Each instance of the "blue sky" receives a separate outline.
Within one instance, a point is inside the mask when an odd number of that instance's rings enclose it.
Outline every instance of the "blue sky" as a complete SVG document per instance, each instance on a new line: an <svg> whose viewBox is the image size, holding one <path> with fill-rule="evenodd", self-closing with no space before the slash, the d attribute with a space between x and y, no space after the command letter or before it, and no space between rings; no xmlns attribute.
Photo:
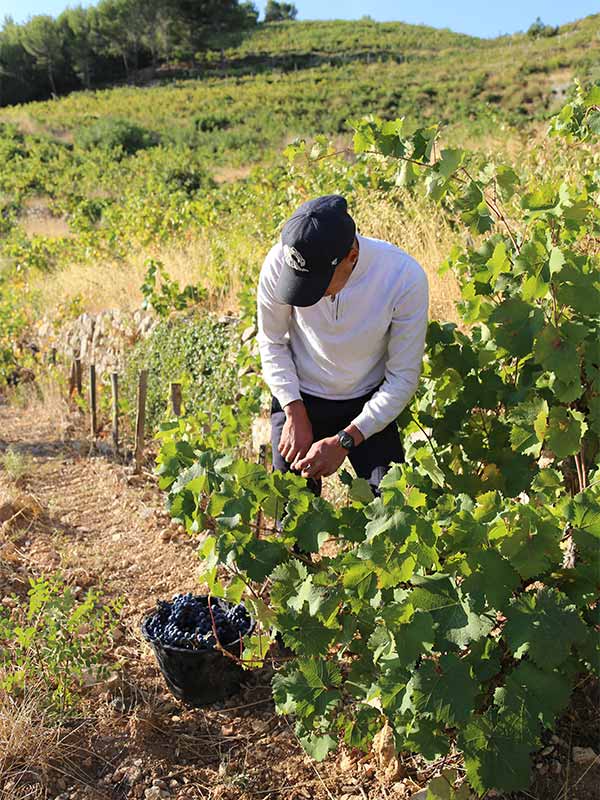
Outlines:
<svg viewBox="0 0 600 800"><path fill-rule="evenodd" d="M501 3L482 4L481 0L423 0L408 2L400 0L329 0L325 3L321 0L294 0L299 12L298 19L330 19L334 18L357 19L366 14L378 20L396 20L414 23L422 23L480 36L493 36L527 29L538 15L548 24L561 24L600 11L600 0L505 0ZM35 14L50 14L56 16L68 5L79 4L68 0L0 0L0 21L6 13L19 22ZM264 8L264 0L255 3L260 9Z"/></svg>

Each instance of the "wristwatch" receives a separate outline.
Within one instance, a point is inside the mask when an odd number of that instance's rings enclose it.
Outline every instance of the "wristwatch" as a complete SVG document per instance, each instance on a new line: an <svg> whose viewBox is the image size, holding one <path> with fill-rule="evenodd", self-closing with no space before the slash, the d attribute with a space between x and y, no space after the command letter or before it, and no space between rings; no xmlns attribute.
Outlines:
<svg viewBox="0 0 600 800"><path fill-rule="evenodd" d="M353 438L346 430L340 430L336 435L342 447L348 450L355 448L355 443Z"/></svg>

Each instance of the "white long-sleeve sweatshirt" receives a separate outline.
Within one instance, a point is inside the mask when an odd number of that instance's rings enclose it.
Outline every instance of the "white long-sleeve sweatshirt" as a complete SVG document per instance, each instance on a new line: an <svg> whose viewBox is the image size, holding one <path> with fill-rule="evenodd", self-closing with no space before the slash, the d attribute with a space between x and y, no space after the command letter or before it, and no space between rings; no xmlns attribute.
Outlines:
<svg viewBox="0 0 600 800"><path fill-rule="evenodd" d="M257 296L258 314L258 340L265 381L282 407L302 397L300 392L336 401L363 396L382 384L352 422L366 438L380 431L396 418L408 403L416 390L421 370L428 316L428 282L425 272L414 258L390 243L356 234L359 245L359 258L345 286L333 299L324 297L311 307L298 307L277 303L275 291L278 277L284 264L281 240L268 253L260 273Z"/></svg>

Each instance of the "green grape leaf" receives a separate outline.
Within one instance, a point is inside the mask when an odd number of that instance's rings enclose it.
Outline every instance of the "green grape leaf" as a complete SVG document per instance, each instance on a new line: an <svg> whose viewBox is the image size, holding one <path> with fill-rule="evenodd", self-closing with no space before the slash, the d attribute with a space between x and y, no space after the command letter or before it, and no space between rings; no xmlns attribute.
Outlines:
<svg viewBox="0 0 600 800"><path fill-rule="evenodd" d="M299 654L310 656L324 656L335 637L336 631L327 627L318 619L310 614L305 605L300 612L288 612L278 613L276 624L282 635L285 644Z"/></svg>
<svg viewBox="0 0 600 800"><path fill-rule="evenodd" d="M499 708L510 712L523 719L534 735L539 734L540 724L545 728L551 728L554 724L557 715L566 708L572 691L572 684L569 679L556 670L552 671L541 670L528 661L521 661L518 666L509 673L504 686L496 689L494 695L494 704Z"/></svg>
<svg viewBox="0 0 600 800"><path fill-rule="evenodd" d="M361 544L358 550L358 556L368 562L377 578L377 587L381 589L393 587L404 581L408 581L412 576L416 563L416 558L411 554L406 553L399 549L393 542L383 537L379 537L373 541Z"/></svg>
<svg viewBox="0 0 600 800"><path fill-rule="evenodd" d="M569 507L569 519L573 528L587 533L594 537L600 539L600 499L596 498L588 491L577 494L570 502Z"/></svg>
<svg viewBox="0 0 600 800"><path fill-rule="evenodd" d="M505 301L495 308L490 315L488 321L494 337L498 345L512 355L521 358L530 354L533 345L534 337L531 314L532 310L530 305L517 297L513 297Z"/></svg>
<svg viewBox="0 0 600 800"><path fill-rule="evenodd" d="M245 572L251 580L261 582L270 575L274 568L288 557L288 551L281 543L270 541L265 539L261 540L255 539L248 543L242 552L238 553L236 559L238 567Z"/></svg>
<svg viewBox="0 0 600 800"><path fill-rule="evenodd" d="M562 560L562 551L559 544L562 535L562 531L556 522L538 518L532 510L523 508L515 519L510 523L509 527L496 529L493 537L498 543L499 551L510 563L523 579L527 580L541 574L551 566L560 564Z"/></svg>
<svg viewBox="0 0 600 800"><path fill-rule="evenodd" d="M529 401L518 405L510 412L509 419L512 423L510 438L512 447L518 452L527 455L532 455L537 458L539 457L547 428L548 404L546 400L537 397Z"/></svg>
<svg viewBox="0 0 600 800"><path fill-rule="evenodd" d="M565 384L569 384L579 381L580 375L580 360L576 345L565 331L561 331L551 325L547 325L538 335L535 342L534 351L535 360L545 369L555 374L558 379Z"/></svg>
<svg viewBox="0 0 600 800"><path fill-rule="evenodd" d="M417 715L430 714L437 720L453 726L467 721L473 710L479 684L471 675L468 664L453 654L443 654L437 663L430 659L423 662L411 680L412 690L411 703Z"/></svg>
<svg viewBox="0 0 600 800"><path fill-rule="evenodd" d="M325 540L337 532L337 516L333 507L322 498L318 497L313 499L308 510L298 515L294 523L286 526L285 530L295 536L300 547L305 552L318 552Z"/></svg>
<svg viewBox="0 0 600 800"><path fill-rule="evenodd" d="M490 616L474 614L462 600L457 591L453 579L441 573L425 577L414 577L412 581L415 587L406 597L415 610L427 611L433 618L436 628L436 649L443 650L454 645L462 647L488 634L495 623Z"/></svg>
<svg viewBox="0 0 600 800"><path fill-rule="evenodd" d="M337 707L341 697L339 688L341 684L341 674L336 664L317 658L310 659L303 657L296 662L292 668L288 667L283 671L275 674L272 681L273 695L278 712L284 714L295 714L309 726L315 717L323 716Z"/></svg>
<svg viewBox="0 0 600 800"><path fill-rule="evenodd" d="M418 752L428 761L433 761L448 754L450 747L450 740L446 733L439 730L439 724L424 716L410 716L404 721L406 714L400 718L396 717L394 721L394 727L397 737L400 741L400 749Z"/></svg>
<svg viewBox="0 0 600 800"><path fill-rule="evenodd" d="M435 639L434 622L430 613L423 611L415 611L412 617L408 622L400 624L394 634L399 661L405 666L413 665L419 656L425 653L430 653L433 649Z"/></svg>
<svg viewBox="0 0 600 800"><path fill-rule="evenodd" d="M555 406L549 411L547 429L547 442L548 446L560 460L576 453L580 450L582 438L588 428L584 416L581 412L559 406Z"/></svg>
<svg viewBox="0 0 600 800"><path fill-rule="evenodd" d="M337 748L339 742L327 734L320 735L310 734L306 736L300 736L299 740L303 748L309 756L318 762L324 760L331 751Z"/></svg>
<svg viewBox="0 0 600 800"><path fill-rule="evenodd" d="M539 667L546 670L552 670L568 658L572 646L583 640L586 635L585 625L578 616L575 606L571 605L566 597L553 589L542 589L535 593L527 593L520 596L506 611L506 622L502 634L517 659L522 659L526 654Z"/></svg>
<svg viewBox="0 0 600 800"><path fill-rule="evenodd" d="M436 165L436 169L446 180L463 165L466 154L465 150L448 148L441 151L441 158Z"/></svg>
<svg viewBox="0 0 600 800"><path fill-rule="evenodd" d="M456 771L447 769L442 771L441 775L430 781L427 785L427 793L424 800L472 800L472 794L465 781L458 789L453 788L457 777Z"/></svg>
<svg viewBox="0 0 600 800"><path fill-rule="evenodd" d="M458 742L463 751L468 780L475 790L482 794L491 788L502 791L515 791L529 785L530 775L530 753L539 747L539 738L531 736L528 725L517 715L491 708L483 715L473 716L464 729L459 731Z"/></svg>
<svg viewBox="0 0 600 800"><path fill-rule="evenodd" d="M437 461L432 451L429 447L421 447L415 451L414 456L420 468L432 481L436 486L443 487L445 484L445 476Z"/></svg>
<svg viewBox="0 0 600 800"><path fill-rule="evenodd" d="M482 613L486 608L498 610L502 610L512 594L520 584L521 580L518 573L513 567L508 559L504 558L496 550L488 549L467 557L467 562L473 571L463 582L461 586L462 593L469 596L471 607L476 613Z"/></svg>
<svg viewBox="0 0 600 800"><path fill-rule="evenodd" d="M352 480L349 492L349 496L351 499L363 504L369 504L374 499L374 495L370 485L366 479L362 478L357 478Z"/></svg>

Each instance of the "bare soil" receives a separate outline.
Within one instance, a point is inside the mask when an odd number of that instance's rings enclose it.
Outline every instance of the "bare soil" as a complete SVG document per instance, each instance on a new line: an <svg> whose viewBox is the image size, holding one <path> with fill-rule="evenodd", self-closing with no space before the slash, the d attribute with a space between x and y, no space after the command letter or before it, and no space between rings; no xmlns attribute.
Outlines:
<svg viewBox="0 0 600 800"><path fill-rule="evenodd" d="M167 691L153 654L140 633L140 621L159 599L198 588L197 542L172 525L150 470L136 477L106 455L91 456L80 418L75 411L64 425L51 410L16 408L0 405L0 454L10 446L31 458L31 467L18 490L33 506L23 512L18 526L5 521L0 529L0 598L27 593L27 576L60 572L73 587L100 586L107 597L124 597L125 604L106 659L114 666L110 679L87 689L80 718L66 722L59 734L62 755L33 763L25 757L0 773L0 799L102 800L196 798L215 800L324 800L405 799L415 796L446 765L461 768L458 754L434 765L404 754L394 780L383 779L382 753L365 754L344 749L319 765L305 755L293 731L293 721L276 715L270 695L270 669L250 673L240 693L223 704L199 709L185 707ZM574 764L572 746L598 748L598 685L584 678L553 738L548 735L546 747L534 757L534 782L528 793L512 796L515 800L600 800L600 763ZM14 491L7 476L0 474L0 490Z"/></svg>

